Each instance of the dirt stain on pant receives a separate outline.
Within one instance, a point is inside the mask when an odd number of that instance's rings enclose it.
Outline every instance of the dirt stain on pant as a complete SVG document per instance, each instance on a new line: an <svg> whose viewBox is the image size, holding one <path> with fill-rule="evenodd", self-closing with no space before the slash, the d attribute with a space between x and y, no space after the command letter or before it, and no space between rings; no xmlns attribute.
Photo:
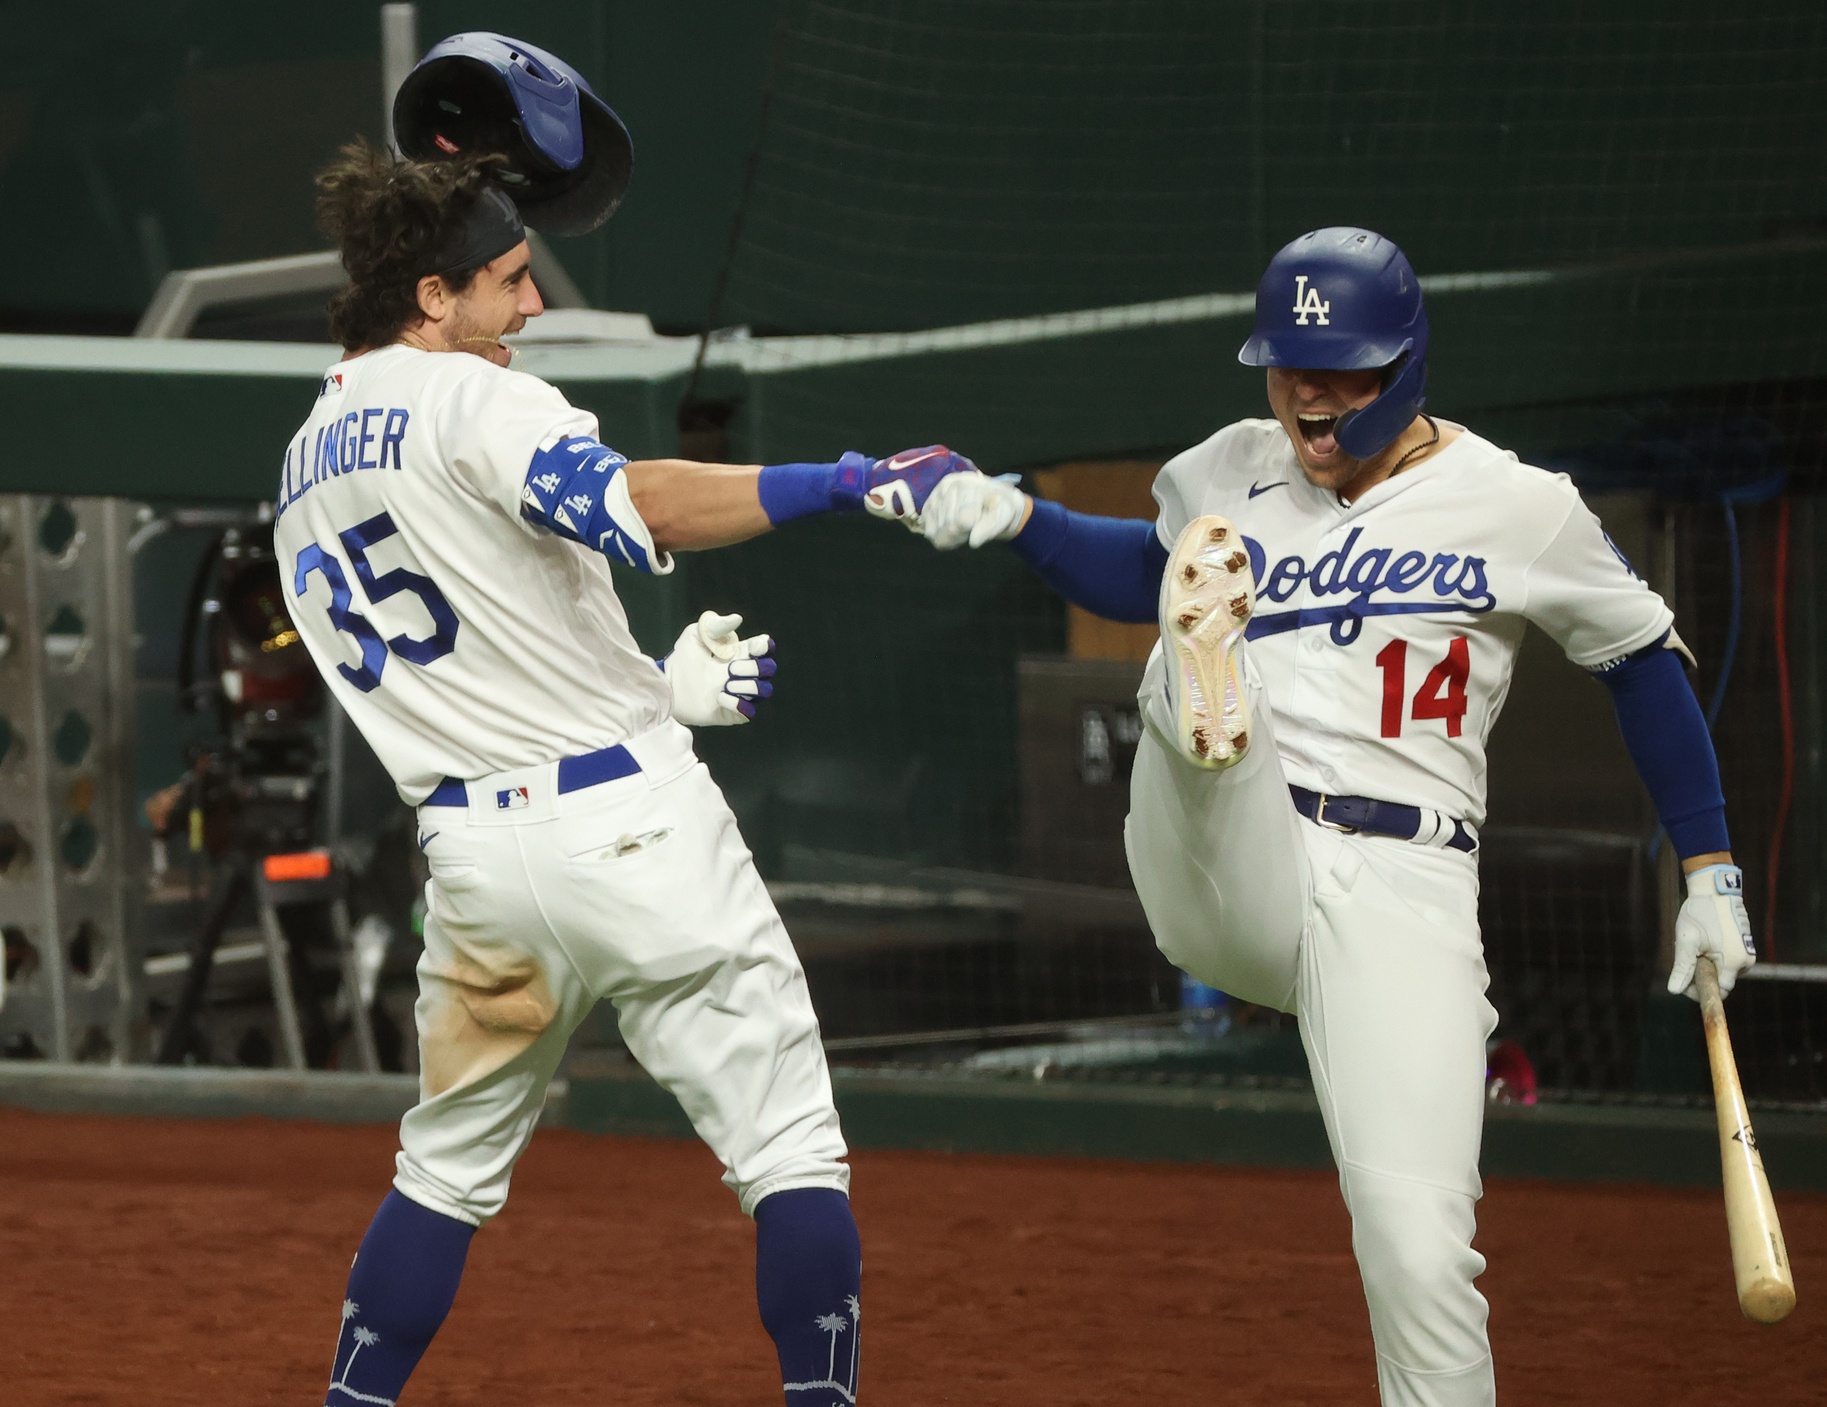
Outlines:
<svg viewBox="0 0 1827 1407"><path fill-rule="evenodd" d="M530 953L508 944L465 942L447 935L450 952L436 961L428 957L420 967L420 1028L422 1079L428 1098L475 1082L496 1071L529 1048L553 1024L558 1008L542 968Z"/></svg>

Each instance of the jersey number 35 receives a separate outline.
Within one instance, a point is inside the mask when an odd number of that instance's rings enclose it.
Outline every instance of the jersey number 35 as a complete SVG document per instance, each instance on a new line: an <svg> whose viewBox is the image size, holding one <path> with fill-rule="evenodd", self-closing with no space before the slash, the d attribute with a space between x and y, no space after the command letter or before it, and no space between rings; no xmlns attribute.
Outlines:
<svg viewBox="0 0 1827 1407"><path fill-rule="evenodd" d="M367 693L378 687L390 651L413 664L425 665L454 651L459 619L433 581L424 574L400 568L376 576L365 552L399 531L386 511L337 535L369 601L377 604L405 590L418 596L434 624L434 633L420 640L402 633L384 640L366 616L352 609L352 593L340 560L322 545L313 542L300 551L295 566L292 591L302 605L312 573L321 573L331 592L328 616L334 628L353 637L361 650L361 665L338 664L338 672L357 689Z"/></svg>

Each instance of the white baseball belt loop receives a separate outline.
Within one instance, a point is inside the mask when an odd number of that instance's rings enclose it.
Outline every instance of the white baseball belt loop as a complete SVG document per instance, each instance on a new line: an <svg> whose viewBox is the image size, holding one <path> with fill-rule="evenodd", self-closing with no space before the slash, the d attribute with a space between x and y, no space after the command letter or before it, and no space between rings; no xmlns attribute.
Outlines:
<svg viewBox="0 0 1827 1407"><path fill-rule="evenodd" d="M1419 807L1420 818L1415 835L1410 842L1431 848L1443 848L1454 832L1454 821L1433 808Z"/></svg>

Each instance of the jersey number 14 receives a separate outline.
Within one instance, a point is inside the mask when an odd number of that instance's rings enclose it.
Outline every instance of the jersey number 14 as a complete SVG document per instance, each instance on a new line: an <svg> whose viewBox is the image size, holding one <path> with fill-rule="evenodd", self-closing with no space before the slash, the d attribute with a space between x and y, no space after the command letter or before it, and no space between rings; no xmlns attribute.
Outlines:
<svg viewBox="0 0 1827 1407"><path fill-rule="evenodd" d="M384 512L337 535L370 602L377 604L405 590L419 597L434 624L433 635L419 640L402 633L385 640L363 614L352 609L352 592L338 557L321 545L313 542L301 550L296 560L292 591L302 604L312 573L321 573L332 594L327 613L334 628L353 637L361 652L361 665L339 664L336 669L354 687L366 693L378 687L390 651L411 663L423 666L454 651L459 619L430 577L401 567L377 576L366 556L366 551L399 531L388 513Z"/></svg>
<svg viewBox="0 0 1827 1407"><path fill-rule="evenodd" d="M1466 688L1469 677L1469 645L1465 636L1451 638L1446 657L1429 671L1415 695L1408 716L1414 720L1444 719L1448 737L1459 737L1468 705ZM1384 677L1381 716L1381 737L1400 737L1403 729L1408 641L1392 640L1374 658Z"/></svg>

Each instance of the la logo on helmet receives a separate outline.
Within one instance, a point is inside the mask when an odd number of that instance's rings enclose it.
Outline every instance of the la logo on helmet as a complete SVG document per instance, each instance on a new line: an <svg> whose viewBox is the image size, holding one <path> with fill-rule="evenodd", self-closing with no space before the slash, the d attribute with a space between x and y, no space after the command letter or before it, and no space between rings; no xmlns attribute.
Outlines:
<svg viewBox="0 0 1827 1407"><path fill-rule="evenodd" d="M1307 275L1296 275L1296 297L1292 310L1298 314L1295 325L1308 326L1309 315L1317 318L1318 325L1325 326L1329 325L1330 302L1321 300L1317 287L1308 287L1309 280Z"/></svg>

